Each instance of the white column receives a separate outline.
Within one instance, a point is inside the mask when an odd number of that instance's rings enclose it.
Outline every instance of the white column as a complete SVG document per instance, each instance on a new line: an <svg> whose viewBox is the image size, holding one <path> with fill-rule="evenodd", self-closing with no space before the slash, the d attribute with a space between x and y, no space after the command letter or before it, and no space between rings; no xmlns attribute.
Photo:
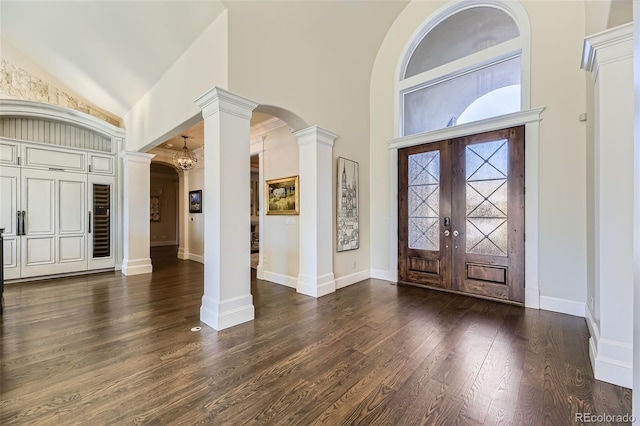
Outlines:
<svg viewBox="0 0 640 426"><path fill-rule="evenodd" d="M257 103L219 88L213 88L195 101L202 110L204 121L205 146L204 153L205 162L203 200L203 209L205 233L204 240L204 292L200 314L201 320L215 329L220 330L254 319L254 311L250 287L250 118Z"/></svg>
<svg viewBox="0 0 640 426"><path fill-rule="evenodd" d="M179 171L178 203L179 207L178 217L179 225L179 246L177 256L180 259L189 259L189 255L190 251L189 246L189 228L190 230L189 222L188 205L189 189L189 171Z"/></svg>
<svg viewBox="0 0 640 426"><path fill-rule="evenodd" d="M315 126L292 133L298 139L299 147L299 270L297 285L297 292L311 296L319 297L336 291L336 286L333 271L333 215L332 206L334 182L332 171L333 157L332 152L333 144L337 135L319 127Z"/></svg>
<svg viewBox="0 0 640 426"><path fill-rule="evenodd" d="M629 388L632 384L633 306L633 192L634 188L633 141L633 74L632 25L628 24L585 38L583 67L592 73L594 82L595 124L595 150L594 154L595 180L595 299L588 315L591 334L590 343L590 354L595 378Z"/></svg>
<svg viewBox="0 0 640 426"><path fill-rule="evenodd" d="M129 151L121 151L120 156L123 161L123 234L124 238L123 245L123 255L122 274L127 275L132 275L152 273L152 266L150 256L150 163L154 155Z"/></svg>
<svg viewBox="0 0 640 426"><path fill-rule="evenodd" d="M634 96L635 103L634 116L634 180L635 184L634 191L634 311L634 327L633 338L634 342L633 377L633 399L632 404L633 410L633 414L636 419L640 418L640 2L633 2L633 8L634 18L633 22L634 28Z"/></svg>

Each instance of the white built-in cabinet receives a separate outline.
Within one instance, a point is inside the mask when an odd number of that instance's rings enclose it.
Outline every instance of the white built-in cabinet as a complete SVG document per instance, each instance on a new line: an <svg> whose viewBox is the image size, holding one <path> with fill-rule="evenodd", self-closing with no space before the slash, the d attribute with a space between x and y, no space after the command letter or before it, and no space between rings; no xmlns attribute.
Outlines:
<svg viewBox="0 0 640 426"><path fill-rule="evenodd" d="M7 280L40 276L81 272L115 267L115 216L112 212L115 204L115 158L114 154L96 153L86 150L33 143L28 143L7 139L0 139L0 228L5 228L4 239L4 276Z"/></svg>

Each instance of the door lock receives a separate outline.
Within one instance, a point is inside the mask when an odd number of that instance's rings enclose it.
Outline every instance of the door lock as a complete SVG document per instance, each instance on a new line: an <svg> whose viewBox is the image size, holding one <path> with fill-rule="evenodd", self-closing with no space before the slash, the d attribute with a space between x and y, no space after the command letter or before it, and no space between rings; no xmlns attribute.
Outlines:
<svg viewBox="0 0 640 426"><path fill-rule="evenodd" d="M445 227L449 227L450 225L450 217L445 217L444 220L444 225Z"/></svg>

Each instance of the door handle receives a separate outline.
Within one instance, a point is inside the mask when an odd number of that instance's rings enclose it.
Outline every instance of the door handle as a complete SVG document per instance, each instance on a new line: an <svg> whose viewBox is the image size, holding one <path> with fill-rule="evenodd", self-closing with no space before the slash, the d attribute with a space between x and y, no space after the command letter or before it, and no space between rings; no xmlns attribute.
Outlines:
<svg viewBox="0 0 640 426"><path fill-rule="evenodd" d="M21 235L26 235L26 211L21 211L22 218L21 223L22 228Z"/></svg>
<svg viewBox="0 0 640 426"><path fill-rule="evenodd" d="M18 236L22 235L22 226L21 215L21 211L18 210L16 213L17 223L16 231L16 236Z"/></svg>
<svg viewBox="0 0 640 426"><path fill-rule="evenodd" d="M91 233L92 231L92 225L91 221L92 217L92 213L90 212L88 212L88 233Z"/></svg>
<svg viewBox="0 0 640 426"><path fill-rule="evenodd" d="M444 236L448 237L450 235L450 231L448 230L446 230L443 232Z"/></svg>

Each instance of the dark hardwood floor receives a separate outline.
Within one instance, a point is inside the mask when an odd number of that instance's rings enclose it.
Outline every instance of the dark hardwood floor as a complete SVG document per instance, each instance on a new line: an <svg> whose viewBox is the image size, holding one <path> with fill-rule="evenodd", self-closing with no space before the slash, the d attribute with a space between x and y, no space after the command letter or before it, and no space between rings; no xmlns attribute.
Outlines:
<svg viewBox="0 0 640 426"><path fill-rule="evenodd" d="M454 424L575 425L575 413L608 414L631 414L631 391L594 380L588 359L588 331L583 318L522 308L440 292L392 285L380 280L367 280L318 299L299 295L293 289L261 281L252 280L256 320L218 333L198 321L204 267L196 262L175 260L174 251L154 250L154 274L129 277L111 273L8 285L5 292L5 312L1 319L0 425L200 424L225 425L381 424L385 425ZM200 332L189 330L202 324Z"/></svg>

